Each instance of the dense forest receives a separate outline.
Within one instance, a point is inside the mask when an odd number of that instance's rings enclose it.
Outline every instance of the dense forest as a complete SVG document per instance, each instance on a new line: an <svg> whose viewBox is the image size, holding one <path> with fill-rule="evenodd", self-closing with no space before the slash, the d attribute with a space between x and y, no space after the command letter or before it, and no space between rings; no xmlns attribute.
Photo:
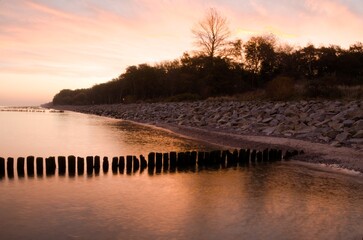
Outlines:
<svg viewBox="0 0 363 240"><path fill-rule="evenodd" d="M330 98L339 97L341 93L337 86L363 86L363 44L358 42L345 49L335 45L317 47L312 44L302 47L293 47L281 43L272 35L254 36L244 43L241 39L230 40L228 27L225 20L216 10L211 9L206 16L193 31L198 49L190 53L185 53L178 59L164 62L153 65L143 64L136 66L130 66L118 77L108 82L96 85L87 89L70 90L64 89L54 96L53 105L72 105L105 104L140 101L170 101L203 99L212 97L242 94L248 92L263 89L267 93L266 97L274 99L286 99L294 97L296 85L303 83L299 94L309 98L319 97Z"/></svg>

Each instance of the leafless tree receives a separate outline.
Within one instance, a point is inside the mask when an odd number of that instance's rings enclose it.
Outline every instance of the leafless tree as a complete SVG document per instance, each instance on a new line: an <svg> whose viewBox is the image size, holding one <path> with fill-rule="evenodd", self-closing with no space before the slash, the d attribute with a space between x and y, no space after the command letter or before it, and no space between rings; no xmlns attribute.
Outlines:
<svg viewBox="0 0 363 240"><path fill-rule="evenodd" d="M216 9L210 8L205 17L202 21L200 21L198 25L191 30L195 38L195 43L200 49L201 53L212 58L221 54L225 45L228 41L228 37L230 36L230 32L228 27L226 18L222 17Z"/></svg>

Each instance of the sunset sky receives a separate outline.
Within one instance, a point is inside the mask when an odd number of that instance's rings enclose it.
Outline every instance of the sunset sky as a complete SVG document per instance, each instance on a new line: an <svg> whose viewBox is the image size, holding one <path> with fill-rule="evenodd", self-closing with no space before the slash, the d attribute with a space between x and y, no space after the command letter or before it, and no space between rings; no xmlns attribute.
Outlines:
<svg viewBox="0 0 363 240"><path fill-rule="evenodd" d="M303 47L308 43L319 45L337 44L345 48L358 41L363 42L363 0L215 0L211 1L195 0L21 0L0 0L0 105L37 105L51 101L54 95L62 89L67 88L71 89L91 87L95 84L108 81L124 72L127 66L144 63L151 63L178 58L186 51L194 50L191 29L202 19L209 8L214 7L227 18L233 38L241 38L245 40L254 35L273 33L283 42Z"/></svg>

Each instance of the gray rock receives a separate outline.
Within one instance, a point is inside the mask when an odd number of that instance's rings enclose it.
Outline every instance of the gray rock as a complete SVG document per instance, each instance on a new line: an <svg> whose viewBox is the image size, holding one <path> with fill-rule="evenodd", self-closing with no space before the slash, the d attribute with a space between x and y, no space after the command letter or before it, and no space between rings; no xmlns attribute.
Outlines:
<svg viewBox="0 0 363 240"><path fill-rule="evenodd" d="M269 123L273 118L272 117L268 117L268 118L263 119L262 122L263 123Z"/></svg>
<svg viewBox="0 0 363 240"><path fill-rule="evenodd" d="M346 141L349 135L349 133L345 132L338 134L335 138L335 140L341 143L345 141L345 139Z"/></svg>
<svg viewBox="0 0 363 240"><path fill-rule="evenodd" d="M359 130L356 134L354 134L353 138L363 138L363 130Z"/></svg>

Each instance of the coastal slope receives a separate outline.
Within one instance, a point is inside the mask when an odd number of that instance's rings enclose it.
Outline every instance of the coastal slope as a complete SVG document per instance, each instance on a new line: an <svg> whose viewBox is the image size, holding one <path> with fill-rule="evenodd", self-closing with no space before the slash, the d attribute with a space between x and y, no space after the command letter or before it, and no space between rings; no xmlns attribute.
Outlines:
<svg viewBox="0 0 363 240"><path fill-rule="evenodd" d="M186 137L227 148L246 148L261 149L275 147L285 150L293 149L302 150L305 154L297 157L298 160L315 163L332 164L363 173L363 106L362 101L310 101L288 102L249 102L210 100L208 101L165 103L145 103L79 106L55 106L59 109L79 112L126 120L161 128L168 130Z"/></svg>

